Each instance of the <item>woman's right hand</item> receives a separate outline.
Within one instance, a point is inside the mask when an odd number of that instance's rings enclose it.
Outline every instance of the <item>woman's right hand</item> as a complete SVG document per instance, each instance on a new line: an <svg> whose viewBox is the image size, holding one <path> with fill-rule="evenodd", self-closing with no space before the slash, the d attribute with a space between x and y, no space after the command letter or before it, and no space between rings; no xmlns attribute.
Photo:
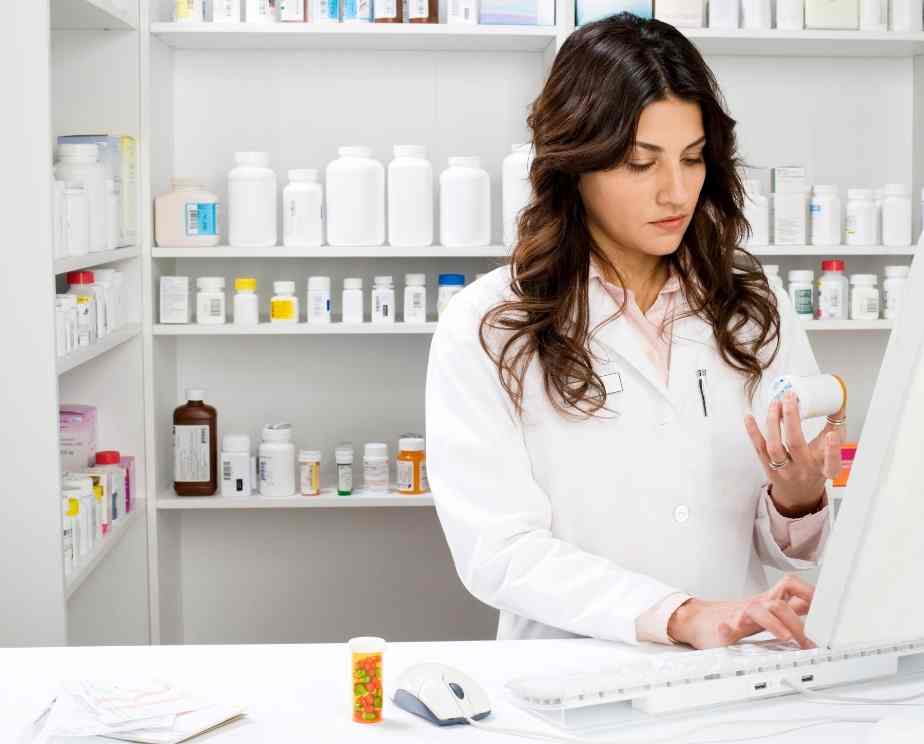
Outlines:
<svg viewBox="0 0 924 744"><path fill-rule="evenodd" d="M733 644L746 637L767 630L779 640L795 640L803 650L816 646L805 636L802 617L808 612L814 592L813 586L792 575L787 575L768 591L740 601L708 601L692 598L679 607L670 618L668 625L668 635L676 641L701 649L711 648Z"/></svg>

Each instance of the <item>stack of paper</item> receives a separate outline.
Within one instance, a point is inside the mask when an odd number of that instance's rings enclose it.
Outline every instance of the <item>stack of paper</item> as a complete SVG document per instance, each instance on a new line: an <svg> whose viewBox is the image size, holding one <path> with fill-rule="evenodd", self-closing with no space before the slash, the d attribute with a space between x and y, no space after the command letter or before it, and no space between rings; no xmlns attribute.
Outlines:
<svg viewBox="0 0 924 744"><path fill-rule="evenodd" d="M148 681L135 683L76 682L65 684L49 708L38 741L43 744L57 737L102 736L119 740L147 744L177 744L243 716L244 712L240 707L214 704L201 698L189 695L163 682Z"/></svg>

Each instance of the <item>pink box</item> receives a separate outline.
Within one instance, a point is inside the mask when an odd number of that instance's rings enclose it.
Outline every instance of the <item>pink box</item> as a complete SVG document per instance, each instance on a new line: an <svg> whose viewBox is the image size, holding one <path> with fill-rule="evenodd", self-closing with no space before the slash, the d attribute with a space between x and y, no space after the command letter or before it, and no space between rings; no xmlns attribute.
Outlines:
<svg viewBox="0 0 924 744"><path fill-rule="evenodd" d="M126 514L130 513L133 509L135 496L134 487L135 489L135 460L134 456L124 456L120 458L120 466L125 470L125 486L124 490L125 496L125 500L124 509Z"/></svg>
<svg viewBox="0 0 924 744"><path fill-rule="evenodd" d="M92 406L69 404L61 404L59 408L59 447L62 472L82 469L95 465L95 458L97 450L97 409Z"/></svg>

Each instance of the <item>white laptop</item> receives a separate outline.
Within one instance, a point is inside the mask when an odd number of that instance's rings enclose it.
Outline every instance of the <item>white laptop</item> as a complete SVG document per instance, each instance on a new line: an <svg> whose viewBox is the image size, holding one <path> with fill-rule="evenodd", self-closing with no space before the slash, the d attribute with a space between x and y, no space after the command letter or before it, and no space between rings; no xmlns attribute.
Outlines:
<svg viewBox="0 0 924 744"><path fill-rule="evenodd" d="M924 464L924 263L915 259L903 298L901 314L889 341L851 473L849 488L825 551L813 601L806 622L806 634L819 648L800 651L795 643L753 642L725 648L643 656L616 667L570 675L532 676L511 681L507 688L517 703L555 723L565 713L628 700L636 711L659 714L794 693L797 688L815 689L895 675L901 655L924 653L924 475L918 471Z"/></svg>

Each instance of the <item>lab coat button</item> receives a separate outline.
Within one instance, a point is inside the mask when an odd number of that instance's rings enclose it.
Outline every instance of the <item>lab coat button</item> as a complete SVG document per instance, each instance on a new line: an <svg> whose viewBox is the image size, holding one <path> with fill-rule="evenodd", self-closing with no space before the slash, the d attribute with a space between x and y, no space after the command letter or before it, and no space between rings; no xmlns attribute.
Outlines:
<svg viewBox="0 0 924 744"><path fill-rule="evenodd" d="M680 505L675 508L674 513L674 518L677 523L682 523L688 520L689 516L689 511L688 507L684 505Z"/></svg>

